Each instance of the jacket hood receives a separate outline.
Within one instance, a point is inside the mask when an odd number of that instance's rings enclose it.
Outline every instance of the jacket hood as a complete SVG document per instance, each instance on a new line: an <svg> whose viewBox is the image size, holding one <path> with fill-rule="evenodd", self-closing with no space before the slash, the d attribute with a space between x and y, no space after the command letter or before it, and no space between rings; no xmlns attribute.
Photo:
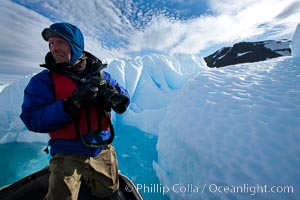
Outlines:
<svg viewBox="0 0 300 200"><path fill-rule="evenodd" d="M72 54L71 58L70 65L73 65L82 55L84 51L84 40L83 35L78 27L68 23L53 23L49 28L45 28L42 32L42 36L45 41L48 41L49 37L59 37L65 39L69 44L71 48Z"/></svg>

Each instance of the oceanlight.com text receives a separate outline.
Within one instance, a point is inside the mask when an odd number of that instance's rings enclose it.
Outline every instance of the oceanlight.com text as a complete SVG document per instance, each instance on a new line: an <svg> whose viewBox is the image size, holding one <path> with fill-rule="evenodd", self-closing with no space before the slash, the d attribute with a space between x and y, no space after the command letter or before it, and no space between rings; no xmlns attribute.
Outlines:
<svg viewBox="0 0 300 200"><path fill-rule="evenodd" d="M245 184L238 186L225 186L214 184L206 185L205 183L203 190L204 191L208 190L211 193L228 193L235 194L248 194L253 196L259 193L272 193L276 194L276 193L280 194L284 193L288 194L292 194L294 191L294 190L293 186L274 186L262 185L258 184L254 185Z"/></svg>
<svg viewBox="0 0 300 200"><path fill-rule="evenodd" d="M246 184L231 186L227 185L209 184L205 184L201 186L193 184L176 184L172 185L152 184L137 184L136 187L140 192L145 193L160 194L165 195L168 193L208 193L231 194L248 194L253 196L259 193L261 194L263 193L284 194L294 194L294 187L286 185L287 186L272 186L257 184L254 185Z"/></svg>

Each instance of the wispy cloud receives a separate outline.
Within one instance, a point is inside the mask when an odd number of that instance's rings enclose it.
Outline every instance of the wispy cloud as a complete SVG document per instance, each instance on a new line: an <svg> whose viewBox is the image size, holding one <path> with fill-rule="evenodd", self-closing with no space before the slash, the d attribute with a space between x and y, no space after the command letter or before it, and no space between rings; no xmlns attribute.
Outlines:
<svg viewBox="0 0 300 200"><path fill-rule="evenodd" d="M65 21L78 25L84 33L86 42L86 50L91 51L101 58L123 58L133 55L138 55L144 52L160 52L168 54L177 53L197 53L216 45L227 45L237 41L263 39L291 38L292 34L300 20L300 3L296 0L263 0L259 1L253 0L207 0L189 0L187 4L183 0L159 1L159 6L153 2L143 3L143 1L123 0L92 0L88 1L82 0L31 1L27 0L1 0L0 5L0 23L2 32L0 37L1 51L1 71L3 62L10 66L10 58L8 54L21 59L17 61L18 65L23 62L26 67L40 62L47 50L47 45L40 36L41 30L54 22ZM184 5L190 5L191 18L187 18L188 8ZM201 7L205 13L195 13Z"/></svg>
<svg viewBox="0 0 300 200"><path fill-rule="evenodd" d="M48 48L47 44L42 40L41 35L41 31L43 27L47 26L50 22L47 18L41 16L35 12L27 9L21 6L15 4L8 1L0 1L0 23L1 27L0 42L0 73L9 73L12 71L22 74L30 72L39 70L38 64L43 62L45 53Z"/></svg>
<svg viewBox="0 0 300 200"><path fill-rule="evenodd" d="M138 51L149 48L157 49L164 52L171 53L181 52L192 53L198 53L204 49L216 44L225 44L245 40L266 39L291 38L292 34L300 20L300 12L294 12L299 10L299 4L294 0L287 0L283 1L277 0L264 0L260 1L250 0L241 1L229 0L220 1L216 0L209 1L210 14L204 15L188 20L170 20L167 16L161 17L154 17L145 30L136 32L131 38L128 46L130 50ZM285 18L277 17L284 12ZM290 9L293 4L293 12L289 13Z"/></svg>

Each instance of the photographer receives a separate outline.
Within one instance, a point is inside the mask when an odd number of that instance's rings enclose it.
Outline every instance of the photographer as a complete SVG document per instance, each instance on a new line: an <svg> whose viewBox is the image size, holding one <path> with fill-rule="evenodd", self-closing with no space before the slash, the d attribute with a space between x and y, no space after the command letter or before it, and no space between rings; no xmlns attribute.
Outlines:
<svg viewBox="0 0 300 200"><path fill-rule="evenodd" d="M68 23L55 23L42 31L42 36L49 44L50 51L45 55L45 64L40 66L46 69L32 77L24 92L24 100L22 106L21 118L29 130L42 133L49 133L50 138L49 142L51 158L49 167L50 173L48 192L45 199L50 200L77 199L82 178L86 182L95 196L105 199L123 199L122 195L118 190L119 185L117 160L114 148L111 143L114 137L114 132L110 117L111 109L120 114L124 113L129 103L129 96L127 91L122 87L107 73L103 71L106 66L97 58L84 50L84 38L79 28Z"/></svg>

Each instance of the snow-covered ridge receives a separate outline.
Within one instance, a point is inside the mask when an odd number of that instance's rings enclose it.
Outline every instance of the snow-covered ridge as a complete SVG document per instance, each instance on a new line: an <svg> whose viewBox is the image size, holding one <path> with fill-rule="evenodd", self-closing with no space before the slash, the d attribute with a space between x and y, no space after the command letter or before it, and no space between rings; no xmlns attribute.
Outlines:
<svg viewBox="0 0 300 200"><path fill-rule="evenodd" d="M291 41L284 39L281 40L271 40L255 42L240 42L235 44L231 47L225 47L217 51L212 54L205 57L204 59L209 67L222 67L242 63L249 63L261 61L282 56L291 56L291 51L289 46Z"/></svg>
<svg viewBox="0 0 300 200"><path fill-rule="evenodd" d="M265 41L264 44L265 47L270 49L275 52L283 56L287 56L291 55L290 50L289 52L290 46L289 48L290 44L290 41L286 40L281 40L277 41L271 40L267 40L269 41Z"/></svg>

